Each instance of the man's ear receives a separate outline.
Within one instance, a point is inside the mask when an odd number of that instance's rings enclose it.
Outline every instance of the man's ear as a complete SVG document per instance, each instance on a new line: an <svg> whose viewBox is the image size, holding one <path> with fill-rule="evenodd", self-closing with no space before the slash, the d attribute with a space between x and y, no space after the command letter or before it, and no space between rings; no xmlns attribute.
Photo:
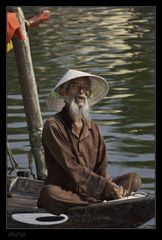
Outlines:
<svg viewBox="0 0 162 240"><path fill-rule="evenodd" d="M89 98L91 96L92 90L90 88L89 93L90 91Z"/></svg>
<svg viewBox="0 0 162 240"><path fill-rule="evenodd" d="M59 92L59 93L62 97L63 95L64 97L65 91L64 87L60 87Z"/></svg>

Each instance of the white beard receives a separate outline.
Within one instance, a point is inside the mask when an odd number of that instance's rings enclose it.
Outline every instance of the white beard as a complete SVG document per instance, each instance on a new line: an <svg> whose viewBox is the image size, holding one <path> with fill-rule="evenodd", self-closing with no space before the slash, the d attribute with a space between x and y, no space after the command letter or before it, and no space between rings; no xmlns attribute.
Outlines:
<svg viewBox="0 0 162 240"><path fill-rule="evenodd" d="M75 98L74 98L70 101L69 106L69 110L71 118L75 121L78 121L82 119L87 120L87 121L90 120L90 116L89 115L90 109L89 104L87 98L85 98L85 104L81 107L78 106L75 101Z"/></svg>

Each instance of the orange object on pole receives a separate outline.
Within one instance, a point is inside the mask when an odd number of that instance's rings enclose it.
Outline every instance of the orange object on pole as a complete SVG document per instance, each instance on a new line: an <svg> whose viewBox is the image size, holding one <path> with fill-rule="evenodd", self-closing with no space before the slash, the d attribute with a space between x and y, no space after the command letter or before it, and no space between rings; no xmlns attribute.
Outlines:
<svg viewBox="0 0 162 240"><path fill-rule="evenodd" d="M18 36L20 39L25 40L25 36L23 35L21 31L21 27L18 19L17 18L16 13L12 12L8 12L7 15L7 42L10 42L11 41L14 34Z"/></svg>

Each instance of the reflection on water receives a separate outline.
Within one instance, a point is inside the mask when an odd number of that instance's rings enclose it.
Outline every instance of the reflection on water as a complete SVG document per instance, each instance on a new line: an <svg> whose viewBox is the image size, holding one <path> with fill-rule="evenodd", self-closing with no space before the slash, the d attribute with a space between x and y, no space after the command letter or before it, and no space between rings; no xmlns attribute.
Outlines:
<svg viewBox="0 0 162 240"><path fill-rule="evenodd" d="M141 175L143 180L142 189L152 193L155 189L155 7L105 7L50 7L51 13L50 20L29 31L29 36L32 56L43 119L44 120L53 113L47 110L45 103L46 98L51 90L66 71L71 68L89 72L93 74L97 74L107 79L110 85L110 90L108 96L102 101L93 107L91 117L98 122L106 142L111 174L114 177L129 171L136 171ZM21 168L28 168L27 154L30 149L29 141L20 87L18 82L18 78L13 51L7 54L7 132L7 137L15 157ZM27 18L31 17L45 7L23 7L24 13Z"/></svg>

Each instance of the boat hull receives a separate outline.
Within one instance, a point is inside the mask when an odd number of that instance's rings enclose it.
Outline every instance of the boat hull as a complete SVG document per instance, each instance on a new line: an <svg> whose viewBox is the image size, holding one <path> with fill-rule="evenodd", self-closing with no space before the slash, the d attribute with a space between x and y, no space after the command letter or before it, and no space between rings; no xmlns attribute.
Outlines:
<svg viewBox="0 0 162 240"><path fill-rule="evenodd" d="M12 197L8 198L7 217L7 228L72 228L133 228L137 228L151 219L155 216L155 195L148 193L146 196L137 198L120 200L110 201L99 203L92 204L85 207L75 207L70 209L66 214L67 220L59 224L56 223L52 224L51 216L48 225L46 220L49 220L49 217L44 218L45 224L37 222L35 224L29 223L18 221L13 218L13 214L31 213L35 214L36 213L44 213L48 213L43 209L37 208L37 198L41 187L43 183L39 181L18 178L16 182L11 191ZM53 216L53 221L56 217L61 219L61 216ZM30 192L26 189L29 188Z"/></svg>

